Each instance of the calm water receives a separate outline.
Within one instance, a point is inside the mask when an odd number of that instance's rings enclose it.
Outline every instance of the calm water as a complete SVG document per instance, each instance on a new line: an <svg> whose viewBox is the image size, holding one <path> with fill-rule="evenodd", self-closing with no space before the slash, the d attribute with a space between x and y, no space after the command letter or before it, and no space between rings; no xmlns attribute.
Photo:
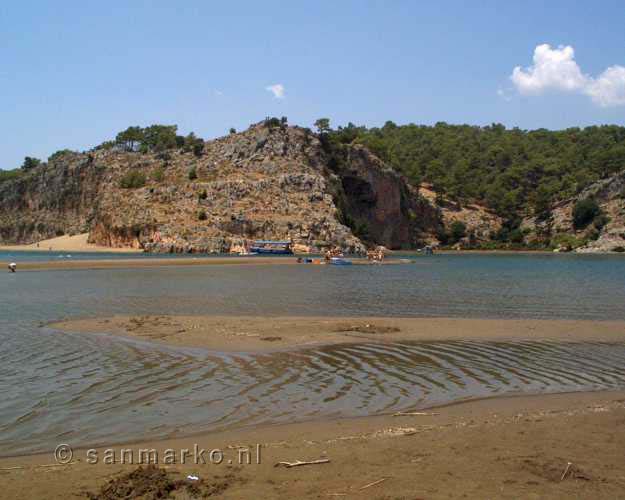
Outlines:
<svg viewBox="0 0 625 500"><path fill-rule="evenodd" d="M141 260L152 259L173 259L182 258L207 259L223 257L223 255L195 254L185 254L187 253L175 254L144 253L130 252L84 252L52 251L6 251L0 250L0 262L36 262L66 260L102 260L135 259ZM274 258L282 258L279 255Z"/></svg>
<svg viewBox="0 0 625 500"><path fill-rule="evenodd" d="M625 344L529 342L445 342L345 345L296 352L255 355L217 353L199 349L176 348L100 335L65 334L38 325L43 322L70 317L127 314L379 315L532 318L625 319L625 258L618 256L526 256L442 255L417 259L416 264L343 268L319 266L268 267L244 266L173 267L155 269L0 273L0 426L0 455L50 450L61 441L75 445L121 442L142 437L163 437L243 425L331 417L376 414L470 398L515 393L530 393L625 388Z"/></svg>

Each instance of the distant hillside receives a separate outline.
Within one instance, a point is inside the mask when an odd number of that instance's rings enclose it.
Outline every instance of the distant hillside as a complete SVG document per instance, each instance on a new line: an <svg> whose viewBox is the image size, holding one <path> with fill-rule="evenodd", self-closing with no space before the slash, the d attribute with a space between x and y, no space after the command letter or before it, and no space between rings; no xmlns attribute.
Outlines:
<svg viewBox="0 0 625 500"><path fill-rule="evenodd" d="M59 152L46 163L30 165L15 178L0 182L0 243L28 243L63 234L90 232L90 242L113 247L131 246L157 252L225 252L245 239L288 239L317 251L335 245L351 252L363 251L366 245L382 244L392 248L413 248L433 239L440 228L440 215L437 209L413 193L400 175L386 166L365 148L358 145L347 147L345 161L339 165L332 162L316 135L306 129L287 126L285 121L273 119L258 124L245 131L207 142L191 135L185 138L176 135L175 127L156 126L145 129L133 127L119 134L115 140L104 144L87 153Z"/></svg>
<svg viewBox="0 0 625 500"><path fill-rule="evenodd" d="M469 248L553 248L584 251L619 251L625 247L625 219L623 179L625 172L625 128L616 125L559 131L506 129L500 125L481 127L438 124L433 127L387 123L380 129L353 126L331 128L327 118L316 121L317 132L287 125L286 119L269 118L241 132L207 142L192 134L182 138L174 126L131 127L88 152L58 151L45 162L27 156L21 169L0 172L0 243L30 243L63 234L90 233L90 242L113 247L130 246L156 252L225 252L245 239L287 239L316 251L335 245L354 253L376 244L395 249L414 248L427 244Z"/></svg>
<svg viewBox="0 0 625 500"><path fill-rule="evenodd" d="M537 242L556 247L570 249L583 253L594 252L625 252L625 171L594 183L575 196L554 205L550 211L538 217L525 218L521 226L526 243L531 244Z"/></svg>
<svg viewBox="0 0 625 500"><path fill-rule="evenodd" d="M518 230L522 219L533 216L547 218L553 205L576 196L595 182L607 179L625 170L625 127L607 126L568 129L560 131L507 129L500 124L484 127L439 123L434 126L405 125L400 127L389 121L381 128L358 127L352 124L329 132L330 142L339 146L343 144L362 144L403 175L415 186L427 182L438 196L462 206L476 204L486 206L504 223L494 238L502 243L521 240Z"/></svg>

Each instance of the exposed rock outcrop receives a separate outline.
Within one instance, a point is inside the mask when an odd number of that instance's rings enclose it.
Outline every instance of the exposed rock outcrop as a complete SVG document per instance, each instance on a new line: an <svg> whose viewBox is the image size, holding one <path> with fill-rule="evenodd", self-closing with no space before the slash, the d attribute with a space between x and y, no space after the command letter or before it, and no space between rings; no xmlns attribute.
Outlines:
<svg viewBox="0 0 625 500"><path fill-rule="evenodd" d="M554 205L548 218L540 219L533 217L525 219L521 227L528 233L528 239L537 238L551 238L555 240L562 235L569 235L575 245L575 251L581 253L621 251L625 250L625 171L621 173L594 183L574 197ZM599 206L605 219L599 227L595 224L589 224L586 228L576 229L573 223L573 210L576 203L589 198L595 200Z"/></svg>
<svg viewBox="0 0 625 500"><path fill-rule="evenodd" d="M244 132L207 142L201 156L179 149L147 154L109 150L98 150L81 154L68 153L18 179L0 184L0 243L29 243L63 234L90 232L90 242L113 247L133 247L155 252L225 252L245 239L291 239L294 243L317 250L336 245L348 252L363 252L366 242L394 248L417 246L432 238L440 221L439 213L424 198L415 197L404 180L362 146L348 146L346 160L339 169L329 167L330 160L318 138L308 130L296 127L269 127L259 123ZM122 188L123 180L131 173L145 178L132 188Z"/></svg>
<svg viewBox="0 0 625 500"><path fill-rule="evenodd" d="M437 196L431 185L427 184L421 184L419 192L431 205L439 205L440 212L444 226L448 228L456 221L461 222L465 225L467 234L466 241L467 244L472 244L489 241L494 233L496 233L502 228L502 219L491 211L480 205L474 203L461 205L445 198L437 200Z"/></svg>

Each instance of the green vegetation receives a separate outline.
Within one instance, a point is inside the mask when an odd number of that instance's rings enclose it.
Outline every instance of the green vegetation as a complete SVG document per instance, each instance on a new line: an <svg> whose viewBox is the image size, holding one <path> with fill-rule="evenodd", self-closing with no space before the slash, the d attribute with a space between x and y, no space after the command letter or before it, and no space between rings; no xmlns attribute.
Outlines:
<svg viewBox="0 0 625 500"><path fill-rule="evenodd" d="M595 199L589 198L577 202L574 206L572 215L573 217L573 227L578 230L586 228L593 220L601 214L601 210ZM605 225L604 221L603 225Z"/></svg>
<svg viewBox="0 0 625 500"><path fill-rule="evenodd" d="M484 127L438 123L433 126L421 126L412 124L400 126L388 121L382 128L367 128L351 124L330 131L329 120L323 118L314 123L320 134L327 135L324 145L337 157L343 144L359 143L366 146L416 185L423 182L430 183L436 192L458 203L479 202L491 208L505 220L506 231L517 229L521 217L528 215L546 216L553 202L571 197L593 182L619 172L625 165L625 127L613 126L593 126L582 129L574 128L560 131L507 129L499 123Z"/></svg>
<svg viewBox="0 0 625 500"><path fill-rule="evenodd" d="M159 167L154 170L152 174L152 178L155 182L159 183L164 181L165 175L165 171L163 167Z"/></svg>
<svg viewBox="0 0 625 500"><path fill-rule="evenodd" d="M316 120L314 124L314 125L317 129L318 133L321 135L323 135L331 131L330 124L330 120L327 118L321 118L317 120Z"/></svg>
<svg viewBox="0 0 625 500"><path fill-rule="evenodd" d="M184 138L184 142L183 147L184 151L188 152L192 152L197 157L201 157L203 153L204 149L204 140L197 137L192 131L189 135Z"/></svg>
<svg viewBox="0 0 625 500"><path fill-rule="evenodd" d="M466 236L466 226L463 222L459 221L454 221L450 226L450 238L453 243L457 242Z"/></svg>
<svg viewBox="0 0 625 500"><path fill-rule="evenodd" d="M559 233L554 236L551 240L550 245L552 248L563 247L567 248L572 249L578 248L586 243L586 239L577 238L571 234L565 233Z"/></svg>
<svg viewBox="0 0 625 500"><path fill-rule="evenodd" d="M19 178L23 173L24 172L19 169L16 169L12 170L0 170L0 183L11 180Z"/></svg>
<svg viewBox="0 0 625 500"><path fill-rule="evenodd" d="M195 166L194 166L189 170L188 175L188 177L190 181L196 180L198 176L197 174L197 170Z"/></svg>
<svg viewBox="0 0 625 500"><path fill-rule="evenodd" d="M136 189L145 186L146 182L146 177L144 173L135 170L131 170L122 177L120 181L120 187L126 189Z"/></svg>
<svg viewBox="0 0 625 500"><path fill-rule="evenodd" d="M177 125L160 125L156 124L145 128L136 126L132 126L117 134L114 145L125 151L132 152L160 152L184 146L185 138L177 135ZM105 147L104 143L101 147Z"/></svg>
<svg viewBox="0 0 625 500"><path fill-rule="evenodd" d="M36 158L26 156L21 167L22 171L28 171L33 169L41 165L41 160L40 160Z"/></svg>
<svg viewBox="0 0 625 500"><path fill-rule="evenodd" d="M206 188L199 193L198 198L200 200L206 200L208 196L208 195Z"/></svg>
<svg viewBox="0 0 625 500"><path fill-rule="evenodd" d="M203 221L207 220L208 218L207 214L205 210L200 210L198 213L198 220Z"/></svg>
<svg viewBox="0 0 625 500"><path fill-rule="evenodd" d="M54 153L48 157L48 163L52 163L62 158L62 157L72 153L74 152L68 149L62 149L64 150L59 150Z"/></svg>
<svg viewBox="0 0 625 500"><path fill-rule="evenodd" d="M266 117L264 121L264 126L270 129L280 127L281 125L281 120L276 117Z"/></svg>

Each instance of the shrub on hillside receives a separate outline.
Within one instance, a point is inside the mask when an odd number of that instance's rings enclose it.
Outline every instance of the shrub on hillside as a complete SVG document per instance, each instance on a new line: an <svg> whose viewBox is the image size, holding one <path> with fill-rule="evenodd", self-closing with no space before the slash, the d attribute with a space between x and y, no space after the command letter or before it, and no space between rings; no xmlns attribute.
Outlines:
<svg viewBox="0 0 625 500"><path fill-rule="evenodd" d="M454 221L450 227L450 239L454 242L458 241L466 236L466 226L463 222L459 221Z"/></svg>
<svg viewBox="0 0 625 500"><path fill-rule="evenodd" d="M578 201L574 206L572 215L573 217L573 227L578 230L583 229L589 225L597 216L601 214L601 210L595 199L589 198Z"/></svg>
<svg viewBox="0 0 625 500"><path fill-rule="evenodd" d="M264 121L264 126L270 129L277 128L275 127L280 127L281 123L280 119L276 117L267 117Z"/></svg>
<svg viewBox="0 0 625 500"><path fill-rule="evenodd" d="M152 175L152 179L156 182L162 182L164 179L165 174L164 172L164 168L160 167L155 169Z"/></svg>
<svg viewBox="0 0 625 500"><path fill-rule="evenodd" d="M124 189L136 189L145 186L146 182L146 177L144 173L138 171L132 170L127 173L121 178L120 183L120 187Z"/></svg>

